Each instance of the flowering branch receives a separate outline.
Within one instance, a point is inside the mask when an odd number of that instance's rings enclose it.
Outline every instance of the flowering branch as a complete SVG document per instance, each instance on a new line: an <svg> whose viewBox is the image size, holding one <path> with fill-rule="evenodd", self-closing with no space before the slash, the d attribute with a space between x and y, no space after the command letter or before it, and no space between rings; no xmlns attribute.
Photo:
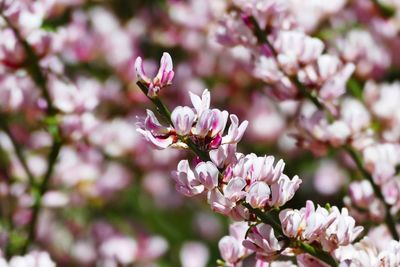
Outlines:
<svg viewBox="0 0 400 267"><path fill-rule="evenodd" d="M384 197L380 188L374 181L372 176L371 175L363 166L362 160L355 150L348 146L346 146L345 149L351 156L358 168L362 174L371 184L374 192L376 196L377 197L383 202L385 209L385 222L391 234L395 240L399 240L399 235L396 229L396 223L390 212L390 205L388 205L384 199Z"/></svg>
<svg viewBox="0 0 400 267"><path fill-rule="evenodd" d="M28 237L22 248L22 253L25 253L31 242L35 240L36 227L42 204L42 197L46 192L60 151L62 146L62 141L60 136L61 130L57 122L49 125L49 131L52 137L52 145L48 157L48 165L44 177L40 184L36 185L34 184L33 189L34 203L32 209L32 217L29 229ZM24 66L30 75L32 79L41 90L43 96L47 105L46 110L48 117L54 117L57 112L53 104L47 85L47 78L40 67L39 60L34 50L31 46L22 36L19 31L3 13L0 14L5 21L7 25L13 32L25 51L26 57ZM19 151L16 151L18 156Z"/></svg>
<svg viewBox="0 0 400 267"><path fill-rule="evenodd" d="M242 205L249 210L250 213L255 215L259 220L267 225L271 226L276 234L284 238L283 242L287 244L294 249L298 249L315 257L331 266L338 266L338 263L326 252L318 248L311 245L298 240L292 243L289 238L285 236L282 230L282 225L273 218L270 214L263 211L261 209L255 208L250 204L246 202L241 202ZM159 112L166 120L171 122L171 125L175 125L171 117L171 113L161 101L158 96L148 97L148 87L138 80L137 85L143 92L153 103L157 108ZM181 141L188 145L191 150L204 161L208 161L210 159L209 156L204 156L205 152L201 150L199 150L196 146L189 138L179 137ZM224 175L220 170L217 170L218 176L223 179Z"/></svg>
<svg viewBox="0 0 400 267"><path fill-rule="evenodd" d="M251 29L253 29L255 35L256 35L258 43L262 45L266 45L268 50L273 56L275 58L276 58L278 53L270 42L265 32L262 30L254 16L250 16L248 17L244 17L244 20ZM302 95L306 97L316 106L320 109L324 109L324 106L317 97L312 94L299 80L296 75L292 75L288 77L292 83L296 85ZM278 65L278 67L282 72L282 70Z"/></svg>
<svg viewBox="0 0 400 267"><path fill-rule="evenodd" d="M171 113L165 105L160 99L158 96L151 97L148 95L149 89L147 86L140 81L136 83L141 90L147 97L156 107L159 114L163 116L167 121L167 122L173 125L173 123L171 119ZM188 146L201 160L206 161L210 161L210 159L209 155L205 152L197 148L195 144L189 139L182 136L179 136L180 140Z"/></svg>
<svg viewBox="0 0 400 267"><path fill-rule="evenodd" d="M45 99L47 104L48 114L53 116L56 112L47 87L47 79L41 69L39 63L39 59L33 49L30 45L21 35L19 31L3 13L0 13L1 16L5 21L8 27L11 29L22 46L27 55L25 63L25 67L32 78L36 84L40 88Z"/></svg>
<svg viewBox="0 0 400 267"><path fill-rule="evenodd" d="M384 203L385 211L385 222L391 233L394 239L399 240L399 235L397 231L395 226L396 224L390 212L390 206L385 201L380 188L375 183L371 175L365 170L363 166L362 161L355 151L350 147L346 145L345 149L351 156L356 163L357 167L363 175L372 185L376 197L380 199ZM266 45L268 49L271 53L276 60L278 54L271 43L269 42L268 37L264 31L262 30L257 21L253 16L243 18L246 24L252 29L254 33L257 38L259 44ZM302 95L311 101L319 110L323 110L328 116L332 121L332 115L316 96L315 96L308 90L304 84L300 82L296 75L290 75L289 78L292 83L296 85ZM380 4L378 0L374 0L374 3ZM278 66L281 71L283 70Z"/></svg>

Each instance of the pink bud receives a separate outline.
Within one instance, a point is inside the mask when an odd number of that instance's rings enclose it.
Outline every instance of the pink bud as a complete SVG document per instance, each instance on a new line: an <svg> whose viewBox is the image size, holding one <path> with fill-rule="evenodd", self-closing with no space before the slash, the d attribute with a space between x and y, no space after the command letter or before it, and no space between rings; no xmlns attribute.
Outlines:
<svg viewBox="0 0 400 267"><path fill-rule="evenodd" d="M149 97L154 97L158 95L159 90L171 84L174 76L173 65L171 56L167 53L163 53L163 55L160 61L160 66L157 75L152 79L147 76L144 70L143 61L141 57L138 57L135 62L135 68L139 79L147 85L149 89L148 94Z"/></svg>
<svg viewBox="0 0 400 267"><path fill-rule="evenodd" d="M221 111L217 109L213 109L212 111L214 116L213 115L214 119L213 122L211 126L211 131L210 136L213 137L220 133L222 134L225 128L227 121L228 115L229 115L227 111Z"/></svg>
<svg viewBox="0 0 400 267"><path fill-rule="evenodd" d="M173 77L174 77L173 64L171 56L168 53L164 52L162 57L160 61L160 67L156 76L155 81L156 79L160 83L160 87L163 87L171 84Z"/></svg>
<svg viewBox="0 0 400 267"><path fill-rule="evenodd" d="M287 236L291 238L295 238L298 237L301 226L303 220L303 216L299 210L288 209L284 209L286 210L281 211L279 215L279 217L282 227L283 233Z"/></svg>

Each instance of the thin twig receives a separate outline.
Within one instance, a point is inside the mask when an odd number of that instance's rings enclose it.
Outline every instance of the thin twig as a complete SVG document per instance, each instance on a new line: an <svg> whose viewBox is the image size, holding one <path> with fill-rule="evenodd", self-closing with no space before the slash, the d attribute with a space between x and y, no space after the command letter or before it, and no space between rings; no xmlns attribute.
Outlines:
<svg viewBox="0 0 400 267"><path fill-rule="evenodd" d="M22 148L16 139L13 135L7 123L7 120L4 115L0 114L0 127L10 139L14 149L16 155L21 164L21 165L29 179L29 183L33 186L34 186L36 181L34 176L30 170Z"/></svg>
<svg viewBox="0 0 400 267"><path fill-rule="evenodd" d="M373 178L369 172L364 168L362 161L360 157L351 147L347 146L346 145L345 149L350 155L356 164L358 168L362 174L371 184L374 192L377 198L378 198L383 202L385 209L385 222L391 234L395 240L399 240L399 235L396 229L396 224L392 216L391 215L390 209L391 207L386 202L379 186L375 184Z"/></svg>
<svg viewBox="0 0 400 267"><path fill-rule="evenodd" d="M37 185L32 187L35 201L32 211L33 212L31 222L29 226L28 238L22 248L22 253L26 252L30 244L35 241L36 227L42 204L42 196L46 193L60 151L62 146L62 141L60 136L61 130L58 124L50 126L53 127L50 132L52 136L52 144L48 158L48 166L42 181ZM46 112L49 117L54 117L57 113L56 107L55 108L48 89L48 83L47 78L40 66L39 59L31 45L24 39L19 31L1 11L0 15L5 21L8 27L11 29L22 46L26 54L26 58L24 66L35 83L39 87L46 102L47 106Z"/></svg>

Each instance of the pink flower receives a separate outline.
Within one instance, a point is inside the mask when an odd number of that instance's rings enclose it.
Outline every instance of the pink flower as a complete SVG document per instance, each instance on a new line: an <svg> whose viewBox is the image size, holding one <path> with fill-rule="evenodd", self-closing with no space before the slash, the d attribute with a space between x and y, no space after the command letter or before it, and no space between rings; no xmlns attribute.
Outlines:
<svg viewBox="0 0 400 267"><path fill-rule="evenodd" d="M194 94L191 92L189 92L189 95L194 108L195 108L196 111L198 116L200 116L201 115L203 111L208 110L210 107L210 91L209 93L208 89L205 89L202 94L201 98L195 94Z"/></svg>
<svg viewBox="0 0 400 267"><path fill-rule="evenodd" d="M9 265L4 265L4 267L8 266L11 267L19 267L23 266L32 267L55 267L56 265L51 259L49 254L47 252L43 252L33 251L26 255L22 256L13 256L9 262ZM1 265L1 260L0 263Z"/></svg>
<svg viewBox="0 0 400 267"><path fill-rule="evenodd" d="M384 143L380 143L369 146L363 150L363 154L364 162L366 169L373 174L374 181L378 184L382 184L392 177L396 173L395 166L400 163L400 144Z"/></svg>
<svg viewBox="0 0 400 267"><path fill-rule="evenodd" d="M230 200L232 202L236 202L240 200L245 196L245 192L243 191L242 191L246 185L246 181L242 178L240 177L236 177L232 179L228 182L228 183L224 190L224 194L226 198Z"/></svg>
<svg viewBox="0 0 400 267"><path fill-rule="evenodd" d="M353 203L358 207L363 208L369 208L369 207L376 198L373 190L372 186L369 181L365 180L361 181L356 181L352 182L349 186L349 194Z"/></svg>
<svg viewBox="0 0 400 267"><path fill-rule="evenodd" d="M250 187L247 192L246 198L246 202L250 204L253 208L264 208L266 205L269 199L271 191L270 190L269 186L264 182L259 181L254 183L250 186Z"/></svg>
<svg viewBox="0 0 400 267"><path fill-rule="evenodd" d="M355 226L355 219L348 215L348 211L346 208L342 208L341 213L337 207L332 207L329 216L334 218L332 223L320 238L320 241L324 250L330 252L334 250L339 246L345 246L349 244L354 241L357 237L363 230L363 226Z"/></svg>
<svg viewBox="0 0 400 267"><path fill-rule="evenodd" d="M224 259L227 263L232 264L234 264L239 261L242 256L242 244L237 241L238 240L231 236L225 236L219 241L218 245L222 259Z"/></svg>
<svg viewBox="0 0 400 267"><path fill-rule="evenodd" d="M226 198L224 196L218 189L214 189L214 190L208 192L208 196L207 200L210 205L212 210L219 213L226 215L230 215L229 214L234 206L234 203L231 202Z"/></svg>
<svg viewBox="0 0 400 267"><path fill-rule="evenodd" d="M213 111L208 109L203 111L202 112L199 116L198 120L194 129L193 130L193 134L201 138L204 138L209 132L213 124L215 119Z"/></svg>
<svg viewBox="0 0 400 267"><path fill-rule="evenodd" d="M296 74L299 69L301 65L309 64L313 62L322 54L324 47L323 42L319 39L310 37L300 31L280 31L273 45L278 54L277 59L281 67L287 75L292 75Z"/></svg>
<svg viewBox="0 0 400 267"><path fill-rule="evenodd" d="M383 45L375 39L369 31L358 29L353 29L348 32L344 38L341 38L336 41L338 49L341 55L346 61L353 62L356 64L356 73L363 78L379 78L383 73L385 69L389 67L391 63L391 59L390 55Z"/></svg>
<svg viewBox="0 0 400 267"><path fill-rule="evenodd" d="M259 224L256 226L251 228L247 235L247 238L243 242L243 246L251 250L256 252L256 257L259 259L269 259L278 252L282 248L278 240L274 235L274 231L270 225L264 224Z"/></svg>
<svg viewBox="0 0 400 267"><path fill-rule="evenodd" d="M307 201L306 207L299 210L286 209L280 212L279 216L282 226L283 232L289 237L294 238L298 238L306 242L311 243L319 238L329 226L332 222L333 218L329 216L328 211L318 206L316 210L312 201Z"/></svg>
<svg viewBox="0 0 400 267"><path fill-rule="evenodd" d="M302 181L298 176L294 176L292 180L288 179L290 178L285 175L282 175L279 180L275 183L271 185L271 198L268 204L272 207L278 207L282 206L288 201L292 198L302 182Z"/></svg>
<svg viewBox="0 0 400 267"><path fill-rule="evenodd" d="M298 77L301 82L307 85L317 85L320 87L319 92L319 96L324 100L330 102L336 99L345 93L347 80L349 79L353 72L355 67L352 63L343 64L338 57L326 54L322 54L316 61L315 66L309 65L302 70L298 72Z"/></svg>
<svg viewBox="0 0 400 267"><path fill-rule="evenodd" d="M220 146L216 149L210 151L209 154L212 161L217 167L221 168L227 165L228 164L232 163L235 158L236 148L237 144L225 144Z"/></svg>
<svg viewBox="0 0 400 267"><path fill-rule="evenodd" d="M239 120L236 115L231 114L230 116L231 124L228 130L228 134L222 138L222 142L223 144L232 143L238 143L241 139L248 125L248 121L243 121L239 126Z"/></svg>
<svg viewBox="0 0 400 267"><path fill-rule="evenodd" d="M170 134L170 129L161 125L157 119L152 111L147 110L147 116L142 123L140 120L137 124L138 128L137 131L144 136L146 140L156 148L159 149L164 149L172 145L175 141L175 136Z"/></svg>
<svg viewBox="0 0 400 267"><path fill-rule="evenodd" d="M111 238L102 243L100 247L100 251L101 255L107 259L115 260L121 264L129 264L133 263L136 259L138 247L137 248L137 243L134 239L127 237L111 237Z"/></svg>
<svg viewBox="0 0 400 267"><path fill-rule="evenodd" d="M206 246L203 244L199 242L185 242L180 251L179 256L182 266L183 267L204 267L206 266L209 259L209 252Z"/></svg>
<svg viewBox="0 0 400 267"><path fill-rule="evenodd" d="M195 172L194 172L196 180L194 181L197 182L203 185L207 190L211 190L218 186L218 181L219 171L215 165L211 162L207 161L209 162L200 162L195 168Z"/></svg>
<svg viewBox="0 0 400 267"><path fill-rule="evenodd" d="M157 75L152 79L147 76L144 70L143 61L141 57L138 57L135 62L135 68L139 79L145 83L149 87L148 96L151 97L157 97L158 93L162 88L172 84L172 80L174 76L173 65L171 56L167 53L163 53L163 55L160 62L160 66Z"/></svg>
<svg viewBox="0 0 400 267"><path fill-rule="evenodd" d="M191 108L187 107L177 106L173 111L171 115L171 119L173 123L174 127L174 128L179 135L184 135L182 136L189 134L192 128L193 123L195 119L195 115Z"/></svg>
<svg viewBox="0 0 400 267"><path fill-rule="evenodd" d="M184 195L190 197L201 193L205 190L203 185L196 185L196 180L195 176L193 172L190 168L189 163L187 160L181 160L178 165L177 167L177 171L172 172L173 179L176 181L176 190L180 193Z"/></svg>

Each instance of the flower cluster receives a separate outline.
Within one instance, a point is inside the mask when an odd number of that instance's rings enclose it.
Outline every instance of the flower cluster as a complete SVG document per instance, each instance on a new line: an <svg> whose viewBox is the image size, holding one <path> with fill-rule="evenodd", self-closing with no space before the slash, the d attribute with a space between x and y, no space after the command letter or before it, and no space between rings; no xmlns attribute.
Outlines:
<svg viewBox="0 0 400 267"><path fill-rule="evenodd" d="M355 226L355 221L348 213L347 209L343 208L341 211L336 207L332 207L327 210L327 209L319 207L315 208L314 204L310 201L307 201L306 207L299 210L284 210L279 214L284 233L288 236L311 243L316 241L320 243L325 251L331 252L341 246L345 246L352 243L364 228L360 226Z"/></svg>
<svg viewBox="0 0 400 267"><path fill-rule="evenodd" d="M400 6L397 0L244 0L130 1L48 0L44 1L0 0L0 267L98 266L103 267L129 266L148 267L172 266L193 267L218 266L222 267L369 266L399 266L400 166L400 97L399 74ZM156 107L153 111L145 108L149 100ZM209 249L218 247L221 259Z"/></svg>
<svg viewBox="0 0 400 267"><path fill-rule="evenodd" d="M306 86L307 90L315 91L319 99L329 106L336 103L338 98L344 94L347 81L355 70L354 64L344 62L336 55L324 53L325 46L323 42L306 34L295 22L296 15L291 9L289 1L277 1L263 1L259 3L255 1L234 1L235 6L242 11L242 16L229 16L226 22L220 24L216 31L216 40L222 40L221 44L232 46L244 45L255 57L253 72L254 76L268 83L271 87L275 96L281 100L298 98ZM251 29L257 29L253 36L257 37L259 44L243 43L240 38L242 31L235 33L240 36L226 41L232 34L233 29L229 29L229 25L235 25L240 23L231 20L240 20ZM251 40L249 36L244 40ZM267 33L262 31L268 29ZM323 4L321 9L325 7Z"/></svg>
<svg viewBox="0 0 400 267"><path fill-rule="evenodd" d="M142 121L138 123L140 133L150 142L159 149L163 149L170 146L181 147L187 147L183 139L188 138L197 146L206 151L218 148L224 145L233 145L238 143L242 137L248 124L247 121L240 123L236 115L229 115L227 111L221 111L217 109L210 109L210 94L208 90L205 90L201 97L194 94L190 95L193 106L193 108L185 106L178 106L172 111L170 120L173 124L168 127L162 126L152 111L147 110L147 117ZM228 119L228 115L231 123L227 135L223 135Z"/></svg>
<svg viewBox="0 0 400 267"><path fill-rule="evenodd" d="M228 115L226 111L214 109L210 110L210 93L206 89L201 97L191 94L193 108L178 106L170 115L162 102L154 102L160 113L173 123L169 128L161 125L150 110L147 111L147 117L138 124L138 130L150 143L159 148L165 148L169 146L190 149L197 154L194 169L191 168L188 160L181 160L172 175L176 183L176 190L182 194L191 197L207 191L207 198L212 210L230 217L235 220L252 222L258 218L261 222L253 226L240 222L231 225L231 235L223 237L218 243L225 266L240 266L242 260L253 252L260 263L269 261L284 251L296 253L296 242L300 242L305 246L309 244L316 244L324 251L330 253L353 242L364 229L360 226L355 226L355 221L348 213L347 209L315 207L312 201L307 201L306 207L299 210L285 209L279 213L279 223L273 219L264 220L262 213L281 208L294 196L302 181L296 176L291 179L283 173L285 163L281 159L274 165L274 156L259 157L254 154L245 155L236 151L237 144L242 137L247 126L247 120L239 125L236 115L231 115L231 124L226 135L223 135ZM166 145L160 143L170 138ZM345 119L352 116L344 114ZM142 86L141 81L137 85Z"/></svg>

